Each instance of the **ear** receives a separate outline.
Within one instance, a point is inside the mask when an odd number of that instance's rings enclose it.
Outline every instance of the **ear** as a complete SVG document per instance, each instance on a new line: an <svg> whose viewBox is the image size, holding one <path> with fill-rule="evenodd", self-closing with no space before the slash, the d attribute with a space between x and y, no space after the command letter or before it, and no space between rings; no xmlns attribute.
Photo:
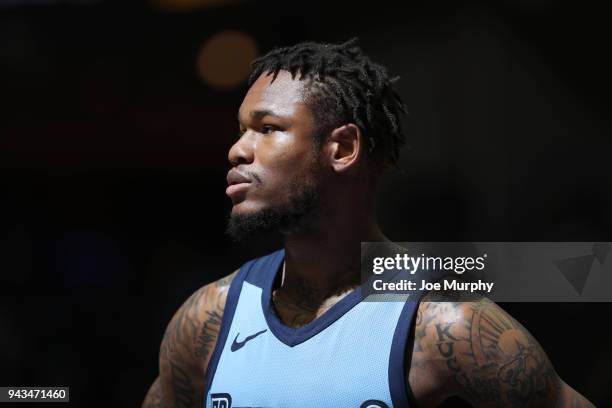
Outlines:
<svg viewBox="0 0 612 408"><path fill-rule="evenodd" d="M355 166L361 154L362 142L361 132L358 126L351 123L342 126L333 130L328 137L328 142L329 156L330 163L336 172L343 172Z"/></svg>

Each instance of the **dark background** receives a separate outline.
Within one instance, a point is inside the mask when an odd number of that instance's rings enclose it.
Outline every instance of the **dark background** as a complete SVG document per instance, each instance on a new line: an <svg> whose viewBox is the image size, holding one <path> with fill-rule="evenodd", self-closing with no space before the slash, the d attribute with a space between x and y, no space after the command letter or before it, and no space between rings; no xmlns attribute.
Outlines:
<svg viewBox="0 0 612 408"><path fill-rule="evenodd" d="M406 126L410 147L401 156L404 173L394 172L381 187L380 220L389 237L398 241L612 241L611 180L609 24L605 10L583 1L575 6L554 1L410 2L400 8L389 2L235 2L170 11L143 1L0 1L0 205L0 385L70 385L72 406L138 406L157 373L157 353L163 330L177 307L197 288L236 269L247 260L279 248L281 240L274 236L237 245L223 235L230 203L224 193L227 151L237 136L236 112L247 87L243 84L229 91L210 88L198 75L195 62L200 47L211 36L225 29L239 30L253 37L260 51L305 40L342 42L358 34L363 50L402 79L397 85L410 111ZM502 305L539 339L563 378L599 406L606 406L612 395L609 323L612 304L513 304Z"/></svg>

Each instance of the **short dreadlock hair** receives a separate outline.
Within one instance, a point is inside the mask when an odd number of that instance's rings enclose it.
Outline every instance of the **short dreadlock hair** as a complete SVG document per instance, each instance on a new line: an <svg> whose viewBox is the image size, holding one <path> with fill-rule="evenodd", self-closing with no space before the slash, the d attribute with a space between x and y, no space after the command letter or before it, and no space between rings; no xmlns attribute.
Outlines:
<svg viewBox="0 0 612 408"><path fill-rule="evenodd" d="M387 167L398 163L399 151L405 141L400 119L400 113L405 113L404 104L392 86L400 77L390 78L384 67L371 61L356 44L358 39L354 38L342 44L326 44L311 42L303 42L293 46L274 49L252 63L252 72L249 78L249 87L262 74L273 75L272 82L281 70L289 71L294 79L299 73L299 80L306 80L306 102L316 118L321 135L347 123L353 123L359 127L366 139L368 156L377 164Z"/></svg>

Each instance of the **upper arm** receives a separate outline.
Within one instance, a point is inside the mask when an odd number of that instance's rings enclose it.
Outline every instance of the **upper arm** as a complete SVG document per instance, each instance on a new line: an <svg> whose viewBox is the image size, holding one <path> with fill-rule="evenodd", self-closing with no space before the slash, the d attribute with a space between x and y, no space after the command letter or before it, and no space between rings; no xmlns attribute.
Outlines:
<svg viewBox="0 0 612 408"><path fill-rule="evenodd" d="M583 401L581 406L589 406L587 401L561 381L541 346L525 328L493 302L485 298L462 302L451 301L431 302L426 299L419 305L409 376L409 381L413 389L420 390L427 404L436 405L451 396L459 396L477 407L522 406L566 406L564 401ZM421 379L427 371L429 382Z"/></svg>
<svg viewBox="0 0 612 408"><path fill-rule="evenodd" d="M150 388L142 408L157 407L172 407L187 408L203 406L206 381L206 370L219 334L221 323L229 286L236 272L227 277L212 283L201 288L189 297L175 314L168 325L162 340L159 357L159 376Z"/></svg>
<svg viewBox="0 0 612 408"><path fill-rule="evenodd" d="M556 408L594 408L595 406L571 387L565 383L561 379L561 388L559 394L559 398L557 403Z"/></svg>

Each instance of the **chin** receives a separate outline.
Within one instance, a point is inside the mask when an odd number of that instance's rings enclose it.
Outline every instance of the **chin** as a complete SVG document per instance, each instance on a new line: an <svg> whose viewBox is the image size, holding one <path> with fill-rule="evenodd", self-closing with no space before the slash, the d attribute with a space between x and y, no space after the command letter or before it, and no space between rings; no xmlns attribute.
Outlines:
<svg viewBox="0 0 612 408"><path fill-rule="evenodd" d="M266 206L261 205L251 202L244 200L232 206L231 215L238 216L247 216L256 214L264 210Z"/></svg>

